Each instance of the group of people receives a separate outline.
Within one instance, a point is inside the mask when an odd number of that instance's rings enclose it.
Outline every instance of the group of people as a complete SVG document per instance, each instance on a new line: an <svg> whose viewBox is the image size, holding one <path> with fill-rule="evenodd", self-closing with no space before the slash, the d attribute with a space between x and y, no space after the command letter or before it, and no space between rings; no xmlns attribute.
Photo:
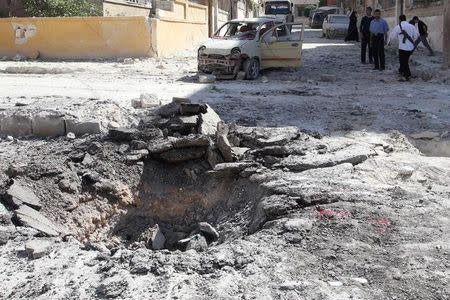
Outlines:
<svg viewBox="0 0 450 300"><path fill-rule="evenodd" d="M427 40L428 34L428 26L415 15L410 22L407 22L405 14L399 17L399 23L388 35L389 27L387 23L381 16L381 11L377 9L372 13L372 7L366 7L366 14L361 20L359 28L360 36L358 33L356 12L351 12L348 33L345 39L347 41L354 40L359 42L359 37L361 37L361 63L366 64L367 53L369 59L369 63L374 64L374 70L385 70L385 52L384 48L391 40L398 39L399 43L399 61L400 65L399 72L402 77L401 81L405 80L408 81L411 77L411 73L409 67L409 58L421 42L428 50L430 55L435 55ZM418 24L418 33L414 24Z"/></svg>

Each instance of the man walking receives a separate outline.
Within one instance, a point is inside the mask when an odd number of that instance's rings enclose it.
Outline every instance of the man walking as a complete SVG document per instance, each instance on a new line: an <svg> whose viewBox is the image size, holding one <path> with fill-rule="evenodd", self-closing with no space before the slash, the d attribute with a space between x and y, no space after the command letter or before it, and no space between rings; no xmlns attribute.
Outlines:
<svg viewBox="0 0 450 300"><path fill-rule="evenodd" d="M369 63L373 64L373 51L372 47L370 43L370 25L371 21L375 18L372 15L372 8L367 6L366 10L366 14L361 20L360 24L361 44L361 63L365 64L366 62L366 56L367 48L368 46L368 51Z"/></svg>
<svg viewBox="0 0 450 300"><path fill-rule="evenodd" d="M400 65L399 72L405 78L401 81L407 81L411 78L411 74L409 66L409 59L414 50L414 42L419 36L414 26L407 22L405 14L404 15L399 16L399 23L392 31L389 36L389 40L395 39L399 39L399 61Z"/></svg>
<svg viewBox="0 0 450 300"><path fill-rule="evenodd" d="M414 50L416 49L418 45L422 42L424 46L428 49L429 53L430 56L434 56L434 53L432 49L427 40L428 34L428 29L427 25L416 16L414 16L412 20L409 23L414 26L416 25L414 24L418 24L419 36L420 37L415 40L414 46Z"/></svg>
<svg viewBox="0 0 450 300"><path fill-rule="evenodd" d="M374 19L371 21L369 29L371 37L371 42L373 50L374 62L375 65L374 70L381 70L379 71L385 70L385 55L384 46L386 45L388 36L387 35L389 28L387 22L381 18L381 12L378 8L374 12Z"/></svg>

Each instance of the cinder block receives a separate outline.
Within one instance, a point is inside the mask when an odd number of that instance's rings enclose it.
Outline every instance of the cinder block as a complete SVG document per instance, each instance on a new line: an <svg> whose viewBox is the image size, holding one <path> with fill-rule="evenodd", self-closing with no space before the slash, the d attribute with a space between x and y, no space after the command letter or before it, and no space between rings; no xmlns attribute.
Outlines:
<svg viewBox="0 0 450 300"><path fill-rule="evenodd" d="M64 120L61 116L49 115L38 115L33 117L32 124L32 129L33 135L45 137L49 137L60 136L65 135Z"/></svg>
<svg viewBox="0 0 450 300"><path fill-rule="evenodd" d="M83 121L69 120L65 120L66 128L66 134L70 132L71 132L78 136L81 136L85 134L97 134L101 133L101 126L100 122L94 121Z"/></svg>
<svg viewBox="0 0 450 300"><path fill-rule="evenodd" d="M0 119L0 133L5 135L20 136L32 135L32 121L30 117L25 115L9 115L11 116L6 116Z"/></svg>

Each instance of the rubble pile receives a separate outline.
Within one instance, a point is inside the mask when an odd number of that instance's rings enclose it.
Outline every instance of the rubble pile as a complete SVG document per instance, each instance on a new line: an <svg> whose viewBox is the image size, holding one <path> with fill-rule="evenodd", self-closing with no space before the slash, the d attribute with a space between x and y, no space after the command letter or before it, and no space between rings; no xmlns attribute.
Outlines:
<svg viewBox="0 0 450 300"><path fill-rule="evenodd" d="M393 132L380 137L365 133L356 133L341 137L325 136L291 127L263 128L224 123L208 104L191 103L188 99L175 98L171 104L142 107L142 121L134 128L115 127L103 134L70 138L60 137L38 144L39 140L14 139L1 141L3 148L21 158L0 166L0 245L16 258L5 265L35 263L54 261L61 270L68 268L86 280L85 290L90 290L88 297L142 297L140 290L153 284L145 280L151 279L157 286L150 294L159 299L167 284L165 278L174 276L179 280L188 274L214 291L224 277L239 273L239 278L259 288L258 281L267 274L279 276L281 282L272 289L272 293L297 290L299 283L284 282L285 273L294 276L313 276L316 283L324 288L342 288L352 284L369 285L374 278L364 278L362 269L348 278L343 278L326 267L317 269L317 260L329 261L329 257L377 254L379 241L390 242L396 210L425 203L437 203L448 190L449 166L441 166L431 158L423 158L401 133ZM64 293L60 288L39 286L37 290L31 287L9 292L26 298L49 293L60 296ZM298 255L305 258L293 260L292 270L287 266L280 272L278 263ZM359 249L355 252L341 247L341 240ZM263 296L256 288L245 292L258 298ZM223 298L222 292L218 289L207 297ZM430 187L430 178L441 178ZM67 261L76 261L73 268L67 265ZM79 297L86 296L75 286ZM329 246L338 254L329 253ZM392 211L389 202L397 206ZM358 243L351 239L358 235ZM365 204L371 209L361 209Z"/></svg>

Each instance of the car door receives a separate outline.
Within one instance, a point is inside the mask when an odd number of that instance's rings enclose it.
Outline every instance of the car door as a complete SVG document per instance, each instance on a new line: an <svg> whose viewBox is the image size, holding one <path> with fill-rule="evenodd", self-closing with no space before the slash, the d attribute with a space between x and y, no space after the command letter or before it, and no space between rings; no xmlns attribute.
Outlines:
<svg viewBox="0 0 450 300"><path fill-rule="evenodd" d="M287 24L280 24L263 34L260 39L261 59L261 69L276 67L285 68L299 68L301 61L301 56L304 27L302 23L289 23Z"/></svg>

